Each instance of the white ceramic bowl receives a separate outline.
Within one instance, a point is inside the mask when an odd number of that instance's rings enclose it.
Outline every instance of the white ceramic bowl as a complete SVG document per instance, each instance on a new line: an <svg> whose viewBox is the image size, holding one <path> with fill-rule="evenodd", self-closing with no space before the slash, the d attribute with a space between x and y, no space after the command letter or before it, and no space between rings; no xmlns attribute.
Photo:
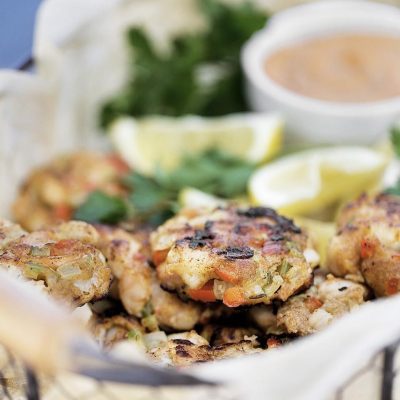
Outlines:
<svg viewBox="0 0 400 400"><path fill-rule="evenodd" d="M400 37L400 9L391 6L359 0L351 1L338 1L314 3L295 7L277 14L272 18L264 29L258 32L247 42L242 51L242 65L246 78L246 91L249 103L255 111L279 111L286 119L287 132L289 140L306 143L343 144L370 144L385 136L393 122L400 117L400 96L382 101L366 103L345 103L324 101L299 95L280 86L267 76L264 67L266 57L280 48L298 42L323 35L352 32L389 34Z"/></svg>

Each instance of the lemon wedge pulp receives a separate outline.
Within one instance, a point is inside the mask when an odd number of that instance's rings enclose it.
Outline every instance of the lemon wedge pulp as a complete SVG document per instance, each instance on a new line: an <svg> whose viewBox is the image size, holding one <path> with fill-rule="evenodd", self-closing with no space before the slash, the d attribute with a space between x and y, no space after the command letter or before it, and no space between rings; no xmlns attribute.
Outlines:
<svg viewBox="0 0 400 400"><path fill-rule="evenodd" d="M380 178L387 164L387 158L377 151L361 147L336 147L310 150L287 156L264 166L255 171L249 181L249 193L252 200L255 204L272 207L289 216L312 214L334 203L351 197L376 185Z"/></svg>
<svg viewBox="0 0 400 400"><path fill-rule="evenodd" d="M281 117L271 114L253 114L249 113L213 118L206 118L194 116L188 116L180 118L166 117L150 117L142 119L137 119L126 117L118 119L111 127L110 134L113 145L122 158L133 168L144 173L151 174L158 167L169 170L178 166L183 156L189 154L196 154L211 148L217 148L243 159L256 163L263 162L274 156L281 149L283 124Z"/></svg>

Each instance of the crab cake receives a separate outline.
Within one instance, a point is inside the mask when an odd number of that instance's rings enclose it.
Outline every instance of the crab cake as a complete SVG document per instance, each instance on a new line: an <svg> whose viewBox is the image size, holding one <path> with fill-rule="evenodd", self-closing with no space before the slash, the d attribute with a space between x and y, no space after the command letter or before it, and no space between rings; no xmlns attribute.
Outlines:
<svg viewBox="0 0 400 400"><path fill-rule="evenodd" d="M127 313L141 319L150 331L160 327L171 330L183 331L192 329L204 316L203 312L205 307L192 301L182 301L176 294L165 292L157 281L155 272L148 262L148 256L150 252L148 248L148 241L149 231L145 229L128 232L120 228L101 225L95 225L100 237L98 246L105 256L114 276L117 280L118 295Z"/></svg>
<svg viewBox="0 0 400 400"><path fill-rule="evenodd" d="M102 348L109 349L119 342L144 334L144 330L137 319L131 316L123 315L116 315L108 317L101 317L93 314L89 321L89 329Z"/></svg>
<svg viewBox="0 0 400 400"><path fill-rule="evenodd" d="M71 219L75 209L84 202L87 197L92 191L99 189L111 195L119 195L124 193L124 189L120 184L121 176L130 169L116 155L104 155L86 152L80 152L57 158L47 165L37 169L26 179L13 206L13 213L16 221L26 229L32 231L57 222Z"/></svg>
<svg viewBox="0 0 400 400"><path fill-rule="evenodd" d="M167 342L160 345L149 350L149 355L156 361L167 365L180 366L187 366L194 363L218 360L219 359L231 358L248 354L258 353L264 350L257 348L257 343L251 340L245 340L235 343L231 343L215 346L210 346L207 340L193 331L168 336Z"/></svg>
<svg viewBox="0 0 400 400"><path fill-rule="evenodd" d="M326 326L334 319L344 314L349 312L354 308L364 303L368 295L368 290L364 285L347 280L333 277L332 275L328 275L326 279L322 279L303 294L297 295L291 298L279 308L277 315L277 325L282 328L285 332L302 336L310 334L320 330Z"/></svg>
<svg viewBox="0 0 400 400"><path fill-rule="evenodd" d="M400 292L400 196L381 194L375 197L362 196L345 207L339 216L337 224L337 232L330 244L328 254L328 267L336 275L350 278L355 280L364 281L372 288L376 296L386 296L395 294Z"/></svg>
<svg viewBox="0 0 400 400"><path fill-rule="evenodd" d="M3 245L0 254L0 267L5 268L21 277L29 280L43 282L45 291L56 298L71 304L78 306L102 297L107 294L111 280L111 272L103 255L91 242L96 241L97 233L93 227L83 222L69 222L51 228L30 233L23 233L19 226L1 222L0 231ZM12 240L7 240L6 234L11 235Z"/></svg>
<svg viewBox="0 0 400 400"><path fill-rule="evenodd" d="M263 207L245 208L227 207L227 208L184 210L161 226L151 236L153 258L162 287L175 291L194 300L206 302L221 300L229 307L234 307L259 303L269 303L273 300L286 300L294 294L309 286L312 281L312 266L306 257L311 254L315 257L315 252L308 248L307 236L292 221L278 214L272 209Z"/></svg>

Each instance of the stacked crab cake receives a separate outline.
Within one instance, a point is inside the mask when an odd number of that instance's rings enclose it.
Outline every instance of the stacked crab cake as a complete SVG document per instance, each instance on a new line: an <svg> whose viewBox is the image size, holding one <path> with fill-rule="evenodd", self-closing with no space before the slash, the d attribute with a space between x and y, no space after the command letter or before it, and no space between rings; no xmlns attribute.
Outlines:
<svg viewBox="0 0 400 400"><path fill-rule="evenodd" d="M367 299L369 292L363 284L338 278L318 272L314 281L313 269L318 263L318 256L312 248L306 234L290 220L271 209L262 207L241 208L228 206L224 208L184 210L161 226L151 234L152 259L156 267L158 281L163 289L178 294L181 299L199 304L219 304L220 311L218 317L204 325L195 327L205 343L192 335L185 334L183 338L167 337L161 346L150 351L153 356L165 362L183 364L233 355L257 352L262 349L278 347L298 337L314 333L329 324L333 319L351 311Z"/></svg>
<svg viewBox="0 0 400 400"><path fill-rule="evenodd" d="M368 293L363 284L329 276L319 276L315 279L313 269L318 262L318 256L310 245L306 234L290 220L267 208L245 208L229 206L223 208L184 210L155 230L132 225L129 229L74 221L59 223L27 234L20 226L6 222L0 223L0 266L8 269L22 278L35 283L47 293L76 307L90 302L93 313L88 326L105 350L113 349L119 342L127 340L140 344L154 360L170 365L188 365L193 363L251 354L283 345L296 337L311 334L321 329L334 319L364 302Z"/></svg>
<svg viewBox="0 0 400 400"><path fill-rule="evenodd" d="M167 364L182 365L259 352L266 348L276 347L290 340L286 332L280 332L280 336L272 335L254 322L248 310L258 304L269 304L273 301L282 301L310 286L312 279L312 265L307 258L313 251L307 247L307 238L291 221L268 209L255 208L241 209L230 207L224 209L183 211L150 234L150 241L144 231L128 232L119 228L95 226L100 235L99 247L106 256L116 281L117 295L123 307L99 312L91 319L91 330L107 348L111 347L122 338L144 342L152 358ZM166 248L158 245L174 238L168 250L173 251L174 245L187 252L180 263L182 267L185 262L187 271L177 270L193 275L199 286L184 285L182 276L172 276L166 265L169 260ZM229 302L225 292L231 289L243 291L243 301ZM132 318L140 322L140 327L132 329ZM206 277L203 268L214 268L218 273L208 270ZM190 252L200 252L204 254L195 256ZM262 297L259 288L265 288ZM237 277L232 276L239 271Z"/></svg>
<svg viewBox="0 0 400 400"><path fill-rule="evenodd" d="M98 246L106 257L115 279L116 295L121 302L125 313L140 319L143 326L150 332L160 328L172 331L190 330L201 321L207 320L206 306L190 301L184 301L177 296L162 289L157 281L155 272L149 257L150 252L148 238L150 232L146 229L140 229L133 232L128 232L120 228L101 225L97 225L96 228L100 235Z"/></svg>

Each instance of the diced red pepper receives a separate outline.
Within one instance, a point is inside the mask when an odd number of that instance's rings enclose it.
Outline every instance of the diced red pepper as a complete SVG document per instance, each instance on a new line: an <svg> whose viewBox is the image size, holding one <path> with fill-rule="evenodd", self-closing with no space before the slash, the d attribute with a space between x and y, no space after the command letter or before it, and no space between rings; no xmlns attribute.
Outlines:
<svg viewBox="0 0 400 400"><path fill-rule="evenodd" d="M272 348L276 348L281 346L282 344L280 340L272 337L267 339L267 347L268 349Z"/></svg>
<svg viewBox="0 0 400 400"><path fill-rule="evenodd" d="M165 249L161 250L158 250L152 253L152 259L155 265L158 266L163 263L166 259L169 251L171 249Z"/></svg>
<svg viewBox="0 0 400 400"><path fill-rule="evenodd" d="M243 290L239 287L231 287L226 290L223 296L223 302L226 306L231 307L237 307L242 305L246 303L246 299L244 296Z"/></svg>
<svg viewBox="0 0 400 400"><path fill-rule="evenodd" d="M129 168L128 164L115 154L110 154L112 155L108 156L108 160L115 169L122 174L129 172L130 168Z"/></svg>
<svg viewBox="0 0 400 400"><path fill-rule="evenodd" d="M63 255L68 251L75 245L77 241L74 239L64 239L54 243L54 244L51 248L50 255L53 256Z"/></svg>
<svg viewBox="0 0 400 400"><path fill-rule="evenodd" d="M364 259L369 258L373 256L375 252L376 247L376 243L370 239L363 239L361 242L361 252L360 250L361 258Z"/></svg>
<svg viewBox="0 0 400 400"><path fill-rule="evenodd" d="M206 302L212 302L216 301L216 299L213 288L214 288L214 281L210 279L204 286L199 289L189 289L188 292L189 297L190 297L194 300Z"/></svg>
<svg viewBox="0 0 400 400"><path fill-rule="evenodd" d="M394 295L400 292L400 284L399 279L395 278L392 278L388 281L386 290L388 295Z"/></svg>
<svg viewBox="0 0 400 400"><path fill-rule="evenodd" d="M238 281L238 277L236 272L232 265L226 265L222 264L217 267L216 267L214 271L219 278L224 281L230 283L237 283Z"/></svg>
<svg viewBox="0 0 400 400"><path fill-rule="evenodd" d="M72 207L67 204L63 203L61 204L60 204L55 207L53 212L56 219L63 220L67 220L71 219L73 212L73 211Z"/></svg>
<svg viewBox="0 0 400 400"><path fill-rule="evenodd" d="M305 304L307 308L310 312L311 313L318 309L319 308L323 305L323 302L317 298L315 297L309 297L305 300Z"/></svg>

